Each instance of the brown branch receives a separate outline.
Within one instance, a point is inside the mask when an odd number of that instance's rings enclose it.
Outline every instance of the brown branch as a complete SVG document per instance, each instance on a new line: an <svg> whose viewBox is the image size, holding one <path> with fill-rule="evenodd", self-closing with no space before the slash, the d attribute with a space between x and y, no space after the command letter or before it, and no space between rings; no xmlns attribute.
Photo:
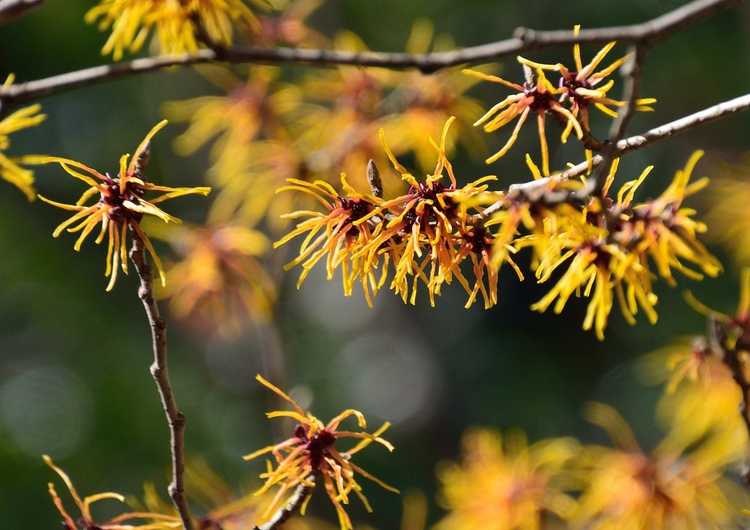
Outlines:
<svg viewBox="0 0 750 530"><path fill-rule="evenodd" d="M192 530L192 523L190 513L184 491L184 441L185 417L178 407L170 381L168 369L166 325L161 316L153 294L151 265L145 255L143 243L135 232L130 256L140 280L138 295L143 304L152 334L153 363L150 367L150 372L157 386L169 428L172 475L172 480L168 487L168 493L178 512L185 530Z"/></svg>
<svg viewBox="0 0 750 530"><path fill-rule="evenodd" d="M629 123L637 107L637 101L639 96L642 68L646 51L645 44L635 44L630 54L627 62L622 68L622 73L624 77L623 98L624 104L611 126L608 140L600 152L602 159L592 177L592 194L601 195L604 190L607 175L614 160L618 156L617 149L617 144L623 137Z"/></svg>
<svg viewBox="0 0 750 530"><path fill-rule="evenodd" d="M300 484L295 490L286 505L280 508L266 523L254 527L254 530L274 530L284 523L302 504L307 497L311 494L312 486Z"/></svg>
<svg viewBox="0 0 750 530"><path fill-rule="evenodd" d="M0 25L10 22L27 14L33 9L40 6L44 0L0 0Z"/></svg>
<svg viewBox="0 0 750 530"><path fill-rule="evenodd" d="M746 322L744 325L737 321L729 323L723 321L715 315L709 315L707 319L707 344L712 352L716 352L729 371L740 392L739 413L747 433L750 438L750 382L746 377L744 364L741 358L742 353L747 350L748 345L744 337L746 329ZM746 485L750 485L750 447L746 451L744 468L741 474ZM728 340L730 336L739 333L739 337ZM739 326L738 330L735 326Z"/></svg>
<svg viewBox="0 0 750 530"><path fill-rule="evenodd" d="M657 142L687 131L699 126L713 122L733 114L744 111L750 108L750 93L715 105L652 129L641 134L622 139L617 142L613 155L620 156L645 147ZM552 179L567 179L586 174L590 166L584 161L552 176L529 182L511 185L508 191L521 190L532 190L542 188ZM486 217L499 210L502 206L502 202L498 201L488 207L481 213L482 217ZM594 155L591 165L595 168L604 162L604 155Z"/></svg>
<svg viewBox="0 0 750 530"><path fill-rule="evenodd" d="M50 95L74 88L127 76L156 71L174 66L183 66L209 62L248 63L301 63L322 66L347 65L402 69L415 68L427 73L458 65L488 63L507 56L541 48L576 43L597 43L615 40L631 43L650 43L663 38L678 30L727 6L739 3L743 0L695 0L675 10L639 24L582 30L578 36L571 30L538 31L524 28L517 29L512 38L482 45L462 48L451 51L421 54L391 53L372 51L356 52L316 49L239 47L200 50L194 54L138 59L117 64L94 67L0 88L0 101L10 104Z"/></svg>

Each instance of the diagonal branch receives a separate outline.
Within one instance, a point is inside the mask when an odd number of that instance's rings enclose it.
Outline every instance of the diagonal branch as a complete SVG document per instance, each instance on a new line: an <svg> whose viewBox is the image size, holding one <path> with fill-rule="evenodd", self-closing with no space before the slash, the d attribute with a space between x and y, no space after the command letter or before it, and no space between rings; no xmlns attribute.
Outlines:
<svg viewBox="0 0 750 530"><path fill-rule="evenodd" d="M730 115L750 109L750 93L715 105L636 135L619 140L615 145L612 156L617 157L648 146L659 141L690 130L699 126L713 122ZM550 179L567 179L577 177L588 172L590 165L584 161L552 176L528 182L511 185L508 192L528 192L544 188ZM482 211L481 216L486 217L498 211L502 206L502 201L498 201ZM591 163L594 169L605 161L605 155L595 155Z"/></svg>
<svg viewBox="0 0 750 530"><path fill-rule="evenodd" d="M27 14L33 9L40 6L44 0L0 0L0 25L10 22Z"/></svg>
<svg viewBox="0 0 750 530"><path fill-rule="evenodd" d="M123 77L156 71L175 66L184 66L210 62L279 64L284 63L301 63L319 66L350 65L402 69L415 68L427 73L458 65L486 63L531 50L574 43L598 43L616 40L628 43L651 43L733 4L738 4L743 0L694 0L673 11L639 24L583 30L577 35L571 30L540 31L523 28L516 29L512 38L491 43L448 51L422 54L390 53L373 51L353 52L319 49L236 47L229 48L204 49L192 54L138 59L116 64L98 66L0 88L0 101L10 104L50 95L74 88Z"/></svg>
<svg viewBox="0 0 750 530"><path fill-rule="evenodd" d="M157 386L169 428L172 469L172 480L168 487L168 493L178 511L184 530L192 530L191 516L184 492L184 440L185 418L177 405L175 396L170 382L167 359L166 325L160 314L153 292L151 266L144 253L144 246L138 235L134 233L130 257L134 265L140 281L138 295L143 304L152 334L152 346L154 358L150 371Z"/></svg>

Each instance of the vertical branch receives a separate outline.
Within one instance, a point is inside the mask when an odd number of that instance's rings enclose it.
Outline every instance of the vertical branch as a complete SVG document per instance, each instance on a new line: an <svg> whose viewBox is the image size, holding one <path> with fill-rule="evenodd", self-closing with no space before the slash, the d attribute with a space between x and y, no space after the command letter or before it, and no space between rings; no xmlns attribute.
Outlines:
<svg viewBox="0 0 750 530"><path fill-rule="evenodd" d="M606 180L606 176L614 160L619 154L618 143L623 137L630 121L637 108L637 103L639 96L642 67L645 57L646 49L644 44L635 44L631 49L628 61L622 67L621 71L624 78L623 97L624 104L611 126L608 138L601 150L601 162L594 173L595 194L600 194Z"/></svg>
<svg viewBox="0 0 750 530"><path fill-rule="evenodd" d="M742 420L750 442L750 382L747 377L741 356L746 347L745 343L737 344L739 338L730 339L731 330L727 329L727 324L721 322L715 316L711 315L707 319L708 337L708 342L712 350L718 353L723 363L729 370L740 392L739 414ZM747 448L744 465L741 475L746 485L750 485L750 447ZM743 335L743 331L738 331ZM735 330L735 334L739 332Z"/></svg>
<svg viewBox="0 0 750 530"><path fill-rule="evenodd" d="M175 396L171 385L168 371L166 325L160 314L153 292L151 265L145 255L143 243L136 233L133 233L133 243L130 255L140 281L138 295L143 304L149 324L152 336L153 362L150 367L150 372L156 384L169 428L172 475L172 479L168 487L168 493L178 512L185 530L192 530L191 517L184 491L184 440L185 418L177 405Z"/></svg>

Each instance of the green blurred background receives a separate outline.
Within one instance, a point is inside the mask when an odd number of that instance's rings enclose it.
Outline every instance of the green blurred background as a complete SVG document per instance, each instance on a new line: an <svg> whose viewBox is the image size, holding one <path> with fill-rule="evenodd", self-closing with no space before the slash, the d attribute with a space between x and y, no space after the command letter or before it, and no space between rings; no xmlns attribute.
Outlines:
<svg viewBox="0 0 750 530"><path fill-rule="evenodd" d="M406 307L385 291L370 311L358 295L344 299L338 282L326 283L318 273L299 292L294 289L295 274L286 275L279 310L280 348L270 348L267 334L251 330L231 343L208 338L170 322L171 371L177 396L188 419L188 453L202 456L233 484L251 484L260 466L243 463L239 456L267 443L272 433L262 414L270 401L253 377L272 363L283 364L286 382L323 418L345 407L361 408L373 421L392 420L395 455L375 449L362 455L365 467L403 490L418 488L434 498L436 462L456 456L461 433L471 425L524 428L532 439L571 434L592 441L600 436L580 418L582 403L597 399L619 407L647 445L659 439L653 411L660 390L641 383L636 368L642 355L681 336L703 331L703 320L684 305L680 294L686 285L716 308L729 309L736 301L737 269L719 248L715 250L726 265L726 274L698 285L686 280L676 290L658 283L660 325L628 326L614 310L604 343L580 329L585 304L573 300L562 316L532 314L527 307L543 292L531 282L520 284L507 270L502 274L500 305L490 311L463 309L463 293L449 288L435 309ZM74 254L70 238L52 239L49 234L63 215L39 202L29 204L12 186L0 185L0 505L4 528L57 528L59 519L45 491L51 474L39 456L50 452L86 493L104 490L139 493L144 479L167 484L167 431L148 370L151 350L133 276L121 281L111 295L104 292L102 248L92 247ZM459 45L478 44L506 37L519 25L542 29L628 24L642 21L682 4L677 1L580 0L576 2L479 0L330 0L311 19L313 26L329 36L339 29L353 29L372 49L399 50L417 18L431 18L438 33L450 33ZM76 90L42 100L48 119L45 125L14 137L14 152L42 152L70 156L99 168L113 169L120 154L130 150L160 115L162 102L206 93L206 83L188 69L147 75ZM649 53L641 94L659 98L656 113L635 116L629 131L636 132L748 91L750 72L750 10L747 6L717 15L670 38ZM14 71L21 81L105 62L98 52L106 37L81 19L92 1L48 0L45 6L15 24L0 28L0 76ZM646 192L660 190L696 147L709 153L697 172L711 175L721 161L736 162L748 147L748 115L738 115L627 156L619 175L636 176L647 163L657 165ZM184 160L171 152L171 139L183 127L170 127L153 146L152 168L168 183L199 183L208 164L205 153ZM380 528L395 528L402 510L399 498L370 487L375 515L353 508L353 518ZM506 184L526 176L520 153L536 147L536 137L527 130L516 149L492 169ZM58 170L44 168L37 173L39 191L54 197L72 197L78 187ZM202 220L201 201L186 199L172 208L186 219ZM482 163L459 153L455 163L466 174L485 174ZM576 146L554 152L554 166L580 159ZM565 47L532 55L539 58L570 57ZM333 521L333 510L320 502L312 511ZM494 96L480 88L473 93L488 105ZM596 117L600 135L609 121ZM430 520L440 515L433 502ZM502 70L517 67L508 59Z"/></svg>

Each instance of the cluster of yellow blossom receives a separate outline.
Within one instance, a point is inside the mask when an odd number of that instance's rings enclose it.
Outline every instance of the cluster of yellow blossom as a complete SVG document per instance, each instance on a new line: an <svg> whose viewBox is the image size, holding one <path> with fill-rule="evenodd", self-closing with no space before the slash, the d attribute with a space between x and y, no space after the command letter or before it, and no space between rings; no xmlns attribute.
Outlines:
<svg viewBox="0 0 750 530"><path fill-rule="evenodd" d="M368 303L393 273L389 287L406 302L415 303L418 284L425 284L432 305L444 286L455 278L468 293L467 309L481 294L486 309L497 303L498 270L507 262L522 280L523 276L511 256L527 247L533 251L531 266L538 283L548 282L558 270L566 269L551 289L531 309L542 312L551 307L559 314L573 295L590 298L583 328L594 329L601 340L615 299L628 323L634 323L637 311L643 310L652 324L657 319L652 281L655 274L674 285L674 270L694 279L720 272L719 263L696 238L707 227L694 219L695 211L682 205L685 199L706 186L707 178L691 182L691 174L702 153L696 152L663 193L651 200L637 204L634 195L653 168L649 167L637 179L624 183L614 198L609 196L619 161L614 161L600 197L590 194L591 181L568 181L556 176L546 179L527 155L527 161L536 182L503 193L486 191L492 176L481 178L460 188L446 155L449 120L443 129L435 170L420 182L384 147L397 173L410 185L406 193L389 200L356 192L342 176L343 194L321 180L311 183L293 179L283 190L294 190L311 195L324 207L324 212L305 210L289 214L287 218L305 219L274 245L279 246L298 236L305 235L297 257L287 267L303 266L298 286L325 255L329 280L340 269L345 294L350 296L354 283L360 282ZM460 267L469 262L475 281L468 280ZM487 211L478 210L481 205L490 205Z"/></svg>
<svg viewBox="0 0 750 530"><path fill-rule="evenodd" d="M736 488L723 474L737 461L737 454L730 440L722 435L700 440L690 446L672 444L673 437L669 435L650 453L641 449L628 425L614 409L602 404L591 404L587 412L590 421L603 427L613 439L614 447L580 445L574 440L563 438L545 440L529 446L521 433L506 435L504 441L495 431L475 429L465 435L463 460L459 463L446 463L437 468L441 487L439 501L449 512L435 526L435 530L472 530L479 527L494 530L537 530L541 528L563 528L609 530L723 528L737 520L742 504Z"/></svg>
<svg viewBox="0 0 750 530"><path fill-rule="evenodd" d="M370 159L381 165L388 161L377 139L378 129L385 129L395 155L413 152L422 167L432 164L434 150L428 139L452 114L469 123L482 106L464 93L478 81L451 70L430 75L415 72L399 73L345 66L329 70L308 72L294 85L282 81L280 68L255 66L226 68L213 65L197 69L220 93L164 104L164 113L172 120L186 123L186 130L175 140L175 150L185 157L207 147L211 165L206 177L217 192L207 217L210 227L239 226L278 233L289 225L282 215L303 205L297 194L274 194L290 178L305 182L305 187L319 180L331 183L332 176L347 172L353 189L367 190L365 166ZM227 320L240 322L244 317L262 315L264 311L230 308L196 305L196 294L204 289L191 283L199 277L184 274L196 264L190 251L183 251L185 238L196 241L201 238L181 231L165 231L164 238L178 250L179 260L167 269L169 288L162 292L183 315L225 329ZM322 2L311 0L298 0L290 2L277 17L260 17L261 30L255 37L263 45L289 44L328 45L338 50L359 51L367 49L360 39L350 32L342 32L329 42L307 26L305 19ZM416 53L452 47L448 38L434 38L431 23L422 20L415 24L407 43L408 51ZM273 285L266 282L269 275L254 267L259 261L253 258L254 273L244 287L244 293L267 293L266 300L274 299ZM211 285L226 287L237 284L225 277L231 270L219 267ZM481 136L461 135L461 140L474 150L481 142ZM386 182L386 193L402 192L404 184L392 179ZM447 154L455 150L454 139L449 137L443 149ZM235 295L216 292L214 299L229 299ZM220 263L223 257L214 251L210 261ZM367 267L376 266L380 258L372 257ZM409 289L402 283L400 292L405 296ZM261 247L253 257L263 259Z"/></svg>
<svg viewBox="0 0 750 530"><path fill-rule="evenodd" d="M240 23L247 27L258 29L259 23L256 16L244 0L102 0L87 12L85 18L87 23L97 23L101 31L110 31L110 35L102 49L104 55L112 54L115 60L120 60L125 52L135 53L140 50L152 34L156 35L160 52L166 54L175 54L196 52L201 44L221 45L226 46L231 44L233 39L233 24ZM269 7L264 0L253 0L253 4L260 7Z"/></svg>
<svg viewBox="0 0 750 530"><path fill-rule="evenodd" d="M297 211L286 216L291 219L302 219L292 231L275 243L276 248L303 234L298 257L288 264L287 269L301 264L302 270L298 283L298 288L315 265L325 256L328 279L332 278L337 270L341 271L344 294L350 295L356 282L360 284L368 304L372 305L372 297L385 285L392 268L393 272L389 287L406 302L415 304L419 285L424 283L432 306L445 284L451 284L454 278L468 293L467 308L481 295L486 309L497 303L497 268L492 266L490 253L494 238L484 227L482 220L471 215L460 204L475 199L487 190L487 182L495 180L495 176L487 176L460 187L446 153L448 134L452 118L445 123L439 144L433 143L438 156L435 169L422 180L418 180L398 161L384 142L384 148L395 170L410 187L405 193L389 200L356 192L342 175L343 194L339 194L331 185L323 181L307 182L291 178L282 191L297 191L313 196L326 211L308 210ZM474 277L473 285L464 275L461 268L465 261L470 263ZM520 273L514 262L507 256L507 260Z"/></svg>
<svg viewBox="0 0 750 530"><path fill-rule="evenodd" d="M475 127L482 125L486 133L494 132L516 120L516 124L509 138L502 148L485 161L489 164L504 156L514 145L521 129L531 113L535 113L542 157L542 172L544 176L550 175L549 152L546 131L546 116L554 117L564 125L560 142L565 143L572 132L586 144L591 138L589 108L593 106L610 117L617 117L616 109L624 106L625 102L611 98L608 94L614 85L614 80L604 81L628 60L628 56L621 57L607 66L597 70L617 42L607 43L585 66L582 61L580 44L574 44L573 53L575 69L571 69L561 63L545 64L529 60L521 56L517 58L524 70L525 80L522 84L505 80L500 77L469 69L463 72L479 79L499 84L516 92L496 104L474 123ZM643 111L654 110L649 106L657 101L653 98L640 98L635 102L636 110ZM545 72L555 72L560 76L556 86L548 80ZM591 149L586 149L586 158L591 160ZM576 34L580 31L580 26L575 26L574 30Z"/></svg>
<svg viewBox="0 0 750 530"><path fill-rule="evenodd" d="M24 129L38 125L46 119L46 115L42 114L40 105L35 104L16 111L0 119L0 178L12 184L25 194L29 200L33 200L36 196L34 189L34 176L31 170L22 167L24 158L15 158L7 156L4 152L10 147L10 135ZM10 74L1 86L5 88L13 84L15 77Z"/></svg>
<svg viewBox="0 0 750 530"><path fill-rule="evenodd" d="M688 446L706 437L719 433L734 441L735 451L739 457L746 457L747 432L743 417L744 390L739 385L747 386L750 379L748 361L750 349L750 269L743 269L741 277L739 304L735 312L730 315L710 309L688 293L687 301L708 320L708 334L681 341L654 353L646 364L649 374L667 382L667 389L660 405L660 414L669 425L676 443ZM668 368L667 372L657 369L664 364Z"/></svg>

